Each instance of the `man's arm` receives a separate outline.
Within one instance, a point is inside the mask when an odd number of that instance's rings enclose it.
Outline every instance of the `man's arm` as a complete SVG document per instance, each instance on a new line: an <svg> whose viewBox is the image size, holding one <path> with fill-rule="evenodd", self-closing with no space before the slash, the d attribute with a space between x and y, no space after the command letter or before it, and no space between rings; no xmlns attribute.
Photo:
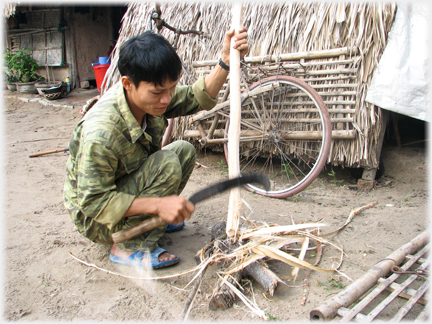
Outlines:
<svg viewBox="0 0 432 324"><path fill-rule="evenodd" d="M93 218L98 222L105 225L111 229L119 222L121 218L140 214L152 214L157 215L167 222L177 225L186 219L190 218L195 208L193 204L185 198L176 196L135 198L133 195L117 191L114 176L118 162L115 153L104 145L89 142L84 144L81 153L81 158L78 164L77 177L78 193L77 191L79 209L87 216Z"/></svg>
<svg viewBox="0 0 432 324"><path fill-rule="evenodd" d="M164 197L155 197L135 198L123 217L133 216L139 214L153 214L158 216L167 222L177 225L185 220L190 218L196 207L191 202L184 198L179 196L166 196Z"/></svg>
<svg viewBox="0 0 432 324"><path fill-rule="evenodd" d="M221 60L229 67L230 56L231 40L232 37L235 37L235 43L233 49L240 51L240 56L241 60L249 51L249 46L247 42L247 29L244 27L240 27L239 32L236 36L234 30L231 30L227 32L224 39L222 52L221 56ZM224 83L227 77L229 72L224 69L218 64L216 64L215 68L206 76L205 81L206 91L211 98L216 98Z"/></svg>

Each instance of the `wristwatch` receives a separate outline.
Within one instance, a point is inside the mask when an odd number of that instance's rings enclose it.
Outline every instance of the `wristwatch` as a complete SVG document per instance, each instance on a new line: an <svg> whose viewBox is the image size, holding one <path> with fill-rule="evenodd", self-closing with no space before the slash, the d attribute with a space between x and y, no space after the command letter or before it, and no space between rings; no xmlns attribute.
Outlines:
<svg viewBox="0 0 432 324"><path fill-rule="evenodd" d="M225 70L229 72L229 66L224 63L220 57L219 61L219 65Z"/></svg>

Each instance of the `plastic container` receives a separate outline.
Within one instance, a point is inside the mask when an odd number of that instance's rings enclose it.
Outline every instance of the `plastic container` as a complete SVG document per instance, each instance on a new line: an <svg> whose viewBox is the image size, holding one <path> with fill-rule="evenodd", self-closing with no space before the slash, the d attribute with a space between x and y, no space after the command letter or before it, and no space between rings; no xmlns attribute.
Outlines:
<svg viewBox="0 0 432 324"><path fill-rule="evenodd" d="M108 64L110 64L109 60L110 62L109 56L104 56L106 57L99 57L99 64L103 65Z"/></svg>
<svg viewBox="0 0 432 324"><path fill-rule="evenodd" d="M67 93L70 93L71 88L70 85L70 78L68 75L67 78L66 77L65 81L67 88Z"/></svg>
<svg viewBox="0 0 432 324"><path fill-rule="evenodd" d="M102 83L105 76L106 72L110 65L111 64L101 64L97 65L93 65L93 67L95 75L98 92L102 91L101 90Z"/></svg>

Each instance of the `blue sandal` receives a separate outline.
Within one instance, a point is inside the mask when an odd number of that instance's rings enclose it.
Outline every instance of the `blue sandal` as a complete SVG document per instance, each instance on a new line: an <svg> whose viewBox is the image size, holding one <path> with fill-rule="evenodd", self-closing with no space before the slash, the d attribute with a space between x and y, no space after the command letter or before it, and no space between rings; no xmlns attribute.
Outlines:
<svg viewBox="0 0 432 324"><path fill-rule="evenodd" d="M168 223L168 225L165 231L166 233L170 233L182 230L185 224L183 223L185 222L181 222L178 226L174 225L175 224Z"/></svg>
<svg viewBox="0 0 432 324"><path fill-rule="evenodd" d="M125 265L137 266L142 268L146 267L147 263L140 262L146 257L148 257L148 253L140 251L136 251L127 258L121 258L110 254L109 258L112 262ZM159 256L163 253L168 251L159 247L157 247L150 255L150 259L151 265L153 269L157 269L173 265L179 262L179 257L174 258L176 259L165 261L159 261Z"/></svg>

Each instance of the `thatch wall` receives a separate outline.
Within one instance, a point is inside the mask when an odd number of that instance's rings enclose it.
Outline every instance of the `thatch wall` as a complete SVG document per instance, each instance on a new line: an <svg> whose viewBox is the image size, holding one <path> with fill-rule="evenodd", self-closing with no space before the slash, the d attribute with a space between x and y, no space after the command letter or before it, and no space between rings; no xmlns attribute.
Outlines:
<svg viewBox="0 0 432 324"><path fill-rule="evenodd" d="M357 49L357 55L347 55L324 59L323 61L336 60L335 65L341 67L341 60L348 58L351 62L343 62L343 68L353 70L351 89L354 83L354 93L337 95L354 104L342 106L348 109L355 109L355 114L351 114L353 121L344 129L357 131L355 140L337 139L333 141L329 161L336 165L377 167L376 148L379 135L384 126L381 109L364 101L367 89L371 80L373 71L385 47L388 33L391 27L396 11L396 3L254 3L243 4L243 24L248 27L250 50L248 57L279 55L298 52L321 51L338 48ZM162 3L162 16L169 25L186 29L204 30L210 37L206 38L188 35L180 37L177 51L187 67L188 72L183 74L182 82L190 84L198 75L194 67L197 61L211 60L205 64L211 66L219 57L223 38L231 23L231 4L227 3ZM107 73L105 90L119 79L118 72L115 68L117 62L118 48L126 39L149 29L150 14L154 6L154 2L147 3L131 3L124 17L120 37L113 53L112 64ZM162 35L172 42L175 34L164 28ZM312 69L335 68L327 63L322 66L310 67ZM183 126L182 132L188 127L188 123L180 122ZM309 62L319 62L323 59L316 59ZM302 76L307 82L307 76Z"/></svg>

